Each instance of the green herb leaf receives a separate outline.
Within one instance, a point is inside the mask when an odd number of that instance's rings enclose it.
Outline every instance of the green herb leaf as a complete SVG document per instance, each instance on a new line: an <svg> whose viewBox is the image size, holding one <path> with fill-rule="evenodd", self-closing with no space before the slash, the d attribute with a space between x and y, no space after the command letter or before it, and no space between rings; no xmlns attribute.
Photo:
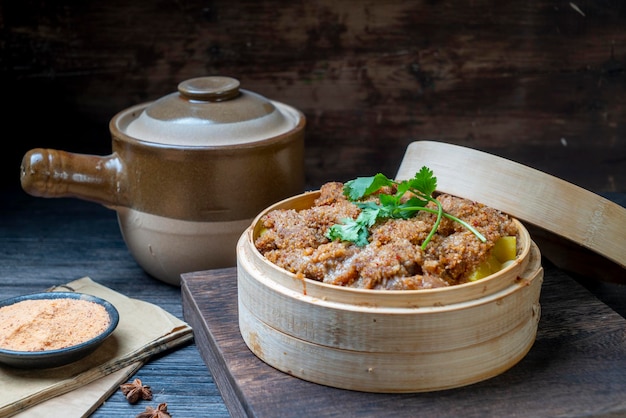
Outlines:
<svg viewBox="0 0 626 418"><path fill-rule="evenodd" d="M376 221L379 216L380 208L375 205L364 207L356 220L349 218L343 219L341 224L336 224L330 227L325 236L331 240L335 240L350 241L359 246L364 246L368 244L369 229Z"/></svg>
<svg viewBox="0 0 626 418"><path fill-rule="evenodd" d="M382 174L379 173L371 177L359 177L344 184L344 193L350 200L355 201L365 196L367 196L375 192L384 186L392 186L394 183Z"/></svg>
<svg viewBox="0 0 626 418"><path fill-rule="evenodd" d="M437 188L437 179L432 171L424 165L412 179L400 182L393 181L380 173L370 177L359 177L344 184L344 194L360 208L361 212L356 219L343 219L341 224L336 224L330 227L326 234L327 239L353 242L359 246L366 246L369 241L369 229L379 219L391 218L408 219L415 215L421 210L437 214L437 218L429 234L422 244L421 248L425 249L440 224L442 217L446 217L461 224L477 236L482 242L486 241L485 237L473 227L461 220L444 212L440 202L431 196ZM364 202L357 201L374 193L384 186L395 186L397 191L394 195L382 194L378 196L380 205L372 201ZM415 195L402 204L402 198L408 191ZM437 210L427 207L428 202L433 202L437 208Z"/></svg>
<svg viewBox="0 0 626 418"><path fill-rule="evenodd" d="M413 179L411 179L407 182L409 185L409 189L415 189L419 190L422 194L428 197L432 196L436 189L437 185L437 179L434 175L433 171L428 168L423 166Z"/></svg>

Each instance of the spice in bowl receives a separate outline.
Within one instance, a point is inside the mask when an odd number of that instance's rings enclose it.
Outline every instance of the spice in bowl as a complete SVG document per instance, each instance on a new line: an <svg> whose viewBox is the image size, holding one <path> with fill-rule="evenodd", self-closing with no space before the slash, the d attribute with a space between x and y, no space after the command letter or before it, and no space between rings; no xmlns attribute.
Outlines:
<svg viewBox="0 0 626 418"><path fill-rule="evenodd" d="M11 305L0 307L0 348L17 351L37 351L54 350L69 347L91 340L104 332L110 324L110 317L104 306L91 301L69 298L59 298L57 299L41 299L23 300Z"/></svg>

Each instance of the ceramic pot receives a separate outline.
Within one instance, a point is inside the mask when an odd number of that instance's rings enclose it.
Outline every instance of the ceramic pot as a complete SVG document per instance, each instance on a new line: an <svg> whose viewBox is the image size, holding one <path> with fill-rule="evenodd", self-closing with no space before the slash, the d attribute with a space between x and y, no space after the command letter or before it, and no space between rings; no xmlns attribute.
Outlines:
<svg viewBox="0 0 626 418"><path fill-rule="evenodd" d="M280 202L261 212L241 237L237 245L238 259L237 273L239 326L243 339L254 354L269 365L288 374L319 384L345 389L368 392L391 393L436 391L464 386L494 377L517 364L530 350L535 340L540 316L539 300L543 275L540 252L524 226L516 220L518 232L518 253L515 261L500 271L477 281L443 288L415 290L368 290L332 285L296 276L268 261L253 245L263 227L259 219L274 209L304 209L312 206L319 193L309 192Z"/></svg>
<svg viewBox="0 0 626 418"><path fill-rule="evenodd" d="M180 285L180 273L234 266L236 262L236 241L260 210L286 197L304 191L304 168L303 157L305 117L299 110L240 88L239 80L227 77L200 77L181 82L177 91L155 101L137 105L122 111L113 117L109 126L112 137L112 154L105 156L86 155L51 149L32 149L24 155L21 168L21 186L30 195L44 197L72 197L96 202L116 211L122 235L131 254L147 273L167 283Z"/></svg>

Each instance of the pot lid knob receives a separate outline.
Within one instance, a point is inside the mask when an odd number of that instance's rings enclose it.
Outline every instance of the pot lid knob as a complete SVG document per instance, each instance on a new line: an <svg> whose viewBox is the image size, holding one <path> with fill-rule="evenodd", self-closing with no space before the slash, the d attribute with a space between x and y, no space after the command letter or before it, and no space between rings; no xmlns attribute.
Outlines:
<svg viewBox="0 0 626 418"><path fill-rule="evenodd" d="M189 79L178 84L178 92L169 94L149 104L139 116L127 125L126 134L140 140L171 145L194 146L228 146L270 139L287 132L294 128L298 122L297 111L281 103L272 101L256 93L241 89L239 79L222 76L209 76Z"/></svg>
<svg viewBox="0 0 626 418"><path fill-rule="evenodd" d="M200 77L191 79L181 82L178 86L179 93L190 100L196 100L216 102L233 99L239 95L240 82L236 79L230 77L218 76L212 77Z"/></svg>

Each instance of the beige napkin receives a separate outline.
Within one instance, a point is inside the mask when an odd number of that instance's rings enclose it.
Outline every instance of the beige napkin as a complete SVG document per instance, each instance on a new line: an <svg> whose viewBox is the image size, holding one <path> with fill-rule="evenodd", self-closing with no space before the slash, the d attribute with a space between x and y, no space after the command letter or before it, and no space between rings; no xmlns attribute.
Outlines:
<svg viewBox="0 0 626 418"><path fill-rule="evenodd" d="M64 417L84 416L90 413L116 389L118 385L131 375L152 355L179 345L194 338L190 326L156 305L127 297L93 281L88 276L50 290L57 291L66 291L71 290L100 297L112 303L120 313L120 320L118 326L111 336L94 352L80 361L52 369L32 370L18 369L0 365L0 416L9 417L39 404L39 409L49 402L53 402L56 413L61 413L65 404L58 397L65 394L77 399L84 394L95 402L72 409L72 413L62 413ZM94 383L108 375L108 381Z"/></svg>
<svg viewBox="0 0 626 418"><path fill-rule="evenodd" d="M12 416L12 418L50 418L52 410L56 417L57 414L65 418L87 418L109 397L118 389L121 384L127 382L130 377L145 363L143 362L138 362L98 379L78 389L53 398L33 406Z"/></svg>

